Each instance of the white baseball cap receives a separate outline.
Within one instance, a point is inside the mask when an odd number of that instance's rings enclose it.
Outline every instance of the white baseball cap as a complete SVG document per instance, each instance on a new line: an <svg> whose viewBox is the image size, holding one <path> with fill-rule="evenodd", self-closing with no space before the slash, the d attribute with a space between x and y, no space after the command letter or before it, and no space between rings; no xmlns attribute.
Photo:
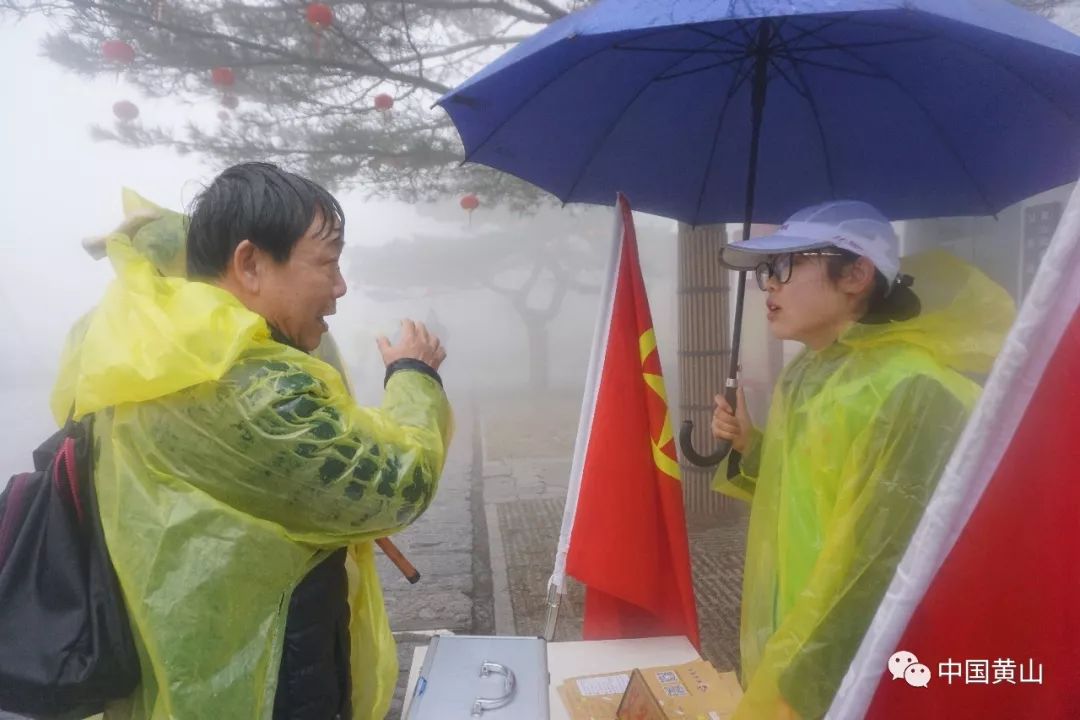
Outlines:
<svg viewBox="0 0 1080 720"><path fill-rule="evenodd" d="M730 244L721 250L721 260L724 265L739 270L754 270L767 256L832 247L837 247L867 258L886 279L891 287L900 276L899 239L888 219L869 203L851 200L838 200L815 205L796 212L773 234Z"/></svg>

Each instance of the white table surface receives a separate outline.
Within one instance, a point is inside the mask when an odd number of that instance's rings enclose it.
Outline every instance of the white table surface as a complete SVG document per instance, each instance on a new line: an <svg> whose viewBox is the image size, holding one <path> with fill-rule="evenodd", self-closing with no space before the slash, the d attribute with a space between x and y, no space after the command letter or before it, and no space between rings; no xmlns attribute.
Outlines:
<svg viewBox="0 0 1080 720"><path fill-rule="evenodd" d="M663 637L659 638L595 641L555 642L548 644L548 668L550 675L549 698L551 720L571 720L557 692L558 686L571 677L626 671L639 667L680 664L700 659L699 655L686 637ZM427 651L427 647L416 647L414 651L408 681L402 717L406 717L414 688Z"/></svg>

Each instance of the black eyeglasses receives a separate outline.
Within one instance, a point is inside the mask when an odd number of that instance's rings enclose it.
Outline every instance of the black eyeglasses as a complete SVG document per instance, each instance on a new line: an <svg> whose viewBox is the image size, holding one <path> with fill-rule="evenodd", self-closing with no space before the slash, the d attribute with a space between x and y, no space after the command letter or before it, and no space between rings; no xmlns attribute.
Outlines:
<svg viewBox="0 0 1080 720"><path fill-rule="evenodd" d="M802 256L841 257L844 253L822 250L824 251L806 251L769 256L766 260L758 264L755 268L755 278L759 289L766 292L769 279L774 278L781 284L785 284L790 281L795 256Z"/></svg>

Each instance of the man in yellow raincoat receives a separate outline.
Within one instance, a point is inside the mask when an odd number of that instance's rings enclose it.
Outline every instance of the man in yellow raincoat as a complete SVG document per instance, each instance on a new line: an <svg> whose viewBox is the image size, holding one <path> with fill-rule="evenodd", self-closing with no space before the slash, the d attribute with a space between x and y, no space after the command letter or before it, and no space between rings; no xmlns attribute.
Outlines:
<svg viewBox="0 0 1080 720"><path fill-rule="evenodd" d="M734 719L815 718L824 716L903 554L980 390L966 375L987 374L1014 316L1013 303L1005 291L973 268L942 252L913 259L901 270L897 237L887 219L865 202L837 201L799 211L773 235L730 245L722 254L726 265L755 272L761 289L767 292L768 324L775 337L805 343L805 350L785 368L775 389L764 433L753 428L741 395L734 411L719 395L711 429L717 438L731 440L741 459L723 465L716 476L716 490L752 503L744 573L741 626L741 679L745 692Z"/></svg>
<svg viewBox="0 0 1080 720"><path fill-rule="evenodd" d="M175 252L156 253L180 215L150 211L107 244L117 275L97 308L75 327L53 398L54 414L95 417L95 477L104 530L139 649L143 682L133 696L108 707L109 718L383 718L393 691L397 665L367 540L399 530L423 513L434 495L450 435L450 411L437 370L446 353L420 324L405 323L398 344L379 338L387 368L386 393L381 408L358 408L338 371L307 353L316 349L345 286L337 266L345 223L336 200L318 185L266 164L244 164L223 172L195 202L188 239L187 274L200 282L176 278ZM308 584L304 622L293 628L298 591ZM286 673L286 658L297 660Z"/></svg>

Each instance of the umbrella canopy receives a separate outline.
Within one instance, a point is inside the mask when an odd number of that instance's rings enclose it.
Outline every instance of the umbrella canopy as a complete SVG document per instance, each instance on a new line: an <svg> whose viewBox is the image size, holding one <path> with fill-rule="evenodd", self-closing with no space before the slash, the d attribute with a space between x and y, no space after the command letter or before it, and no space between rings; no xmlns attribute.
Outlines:
<svg viewBox="0 0 1080 720"><path fill-rule="evenodd" d="M799 208L830 198L859 197L894 218L993 213L1027 196L1076 179L1080 162L1080 38L1003 0L684 0L602 0L555 23L513 49L438 101L459 128L468 160L500 169L540 186L566 202L611 203L616 191L626 192L638 209L695 224L731 221L779 222Z"/></svg>

